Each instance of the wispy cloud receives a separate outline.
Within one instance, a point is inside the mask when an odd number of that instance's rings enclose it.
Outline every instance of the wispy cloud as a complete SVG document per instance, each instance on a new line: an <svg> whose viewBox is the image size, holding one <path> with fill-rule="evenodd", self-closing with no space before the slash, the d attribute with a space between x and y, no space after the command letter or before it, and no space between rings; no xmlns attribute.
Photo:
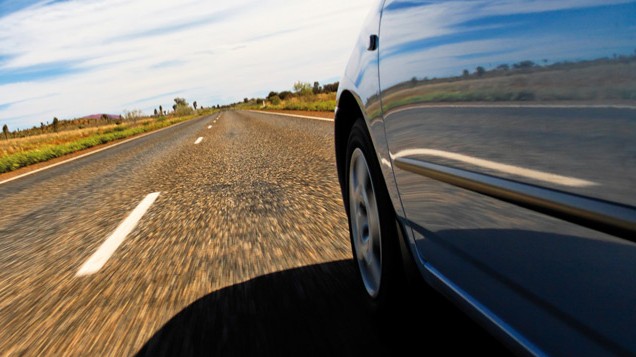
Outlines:
<svg viewBox="0 0 636 357"><path fill-rule="evenodd" d="M152 95L152 96L139 99L126 103L123 103L123 107L135 105L146 102L153 101L159 99L165 99L165 98L181 94L182 91L172 91L168 92L164 92L156 95Z"/></svg>
<svg viewBox="0 0 636 357"><path fill-rule="evenodd" d="M203 105L220 104L266 94L270 90L288 90L296 80L312 81L336 78L341 74L363 20L371 7L369 0L355 0L344 2L337 0L287 2L282 0L219 0L215 2L158 0L85 0L81 1L29 1L23 6L8 6L6 1L1 3L0 28L0 98L5 105L0 106L0 122L8 122L12 129L30 127L53 117L70 118L98 112L119 113L126 109L141 109L147 112L158 106L170 107L174 96L179 95Z"/></svg>
<svg viewBox="0 0 636 357"><path fill-rule="evenodd" d="M9 83L39 80L46 79L68 75L69 74L81 72L81 69L76 67L77 63L71 62L60 62L56 63L41 64L13 69L0 70L0 85Z"/></svg>
<svg viewBox="0 0 636 357"><path fill-rule="evenodd" d="M623 0L599 0L521 1L502 0L494 1L434 2L391 6L384 16L382 40L392 44L383 48L380 53L382 85L388 87L412 78L438 78L461 75L464 70L474 70L478 65L490 69L502 64L513 64L524 60L541 61L573 61L610 56L614 53L633 54L633 36L629 33L616 31L616 20L623 16L622 22L633 21L634 3ZM404 26L391 25L387 21L399 24L417 21L421 24L416 32Z"/></svg>

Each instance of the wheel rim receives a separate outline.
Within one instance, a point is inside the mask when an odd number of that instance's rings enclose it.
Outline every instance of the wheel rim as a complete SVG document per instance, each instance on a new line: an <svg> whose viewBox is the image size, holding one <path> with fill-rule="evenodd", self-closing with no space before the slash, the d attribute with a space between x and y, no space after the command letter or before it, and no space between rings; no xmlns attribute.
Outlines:
<svg viewBox="0 0 636 357"><path fill-rule="evenodd" d="M381 237L380 224L376 197L369 170L364 153L357 147L352 154L349 169L349 202L352 238L356 259L366 291L372 297L377 297L381 282L382 262Z"/></svg>

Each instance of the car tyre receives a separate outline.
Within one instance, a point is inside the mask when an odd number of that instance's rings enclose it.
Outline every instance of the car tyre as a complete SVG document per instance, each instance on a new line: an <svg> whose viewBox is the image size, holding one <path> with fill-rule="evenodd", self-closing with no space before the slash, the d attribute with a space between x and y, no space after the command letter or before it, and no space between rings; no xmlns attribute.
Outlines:
<svg viewBox="0 0 636 357"><path fill-rule="evenodd" d="M362 292L369 308L374 312L387 311L394 303L402 289L404 282L401 266L396 218L382 174L377 157L365 124L364 120L358 119L353 126L348 139L346 162L346 201L353 258L357 270Z"/></svg>

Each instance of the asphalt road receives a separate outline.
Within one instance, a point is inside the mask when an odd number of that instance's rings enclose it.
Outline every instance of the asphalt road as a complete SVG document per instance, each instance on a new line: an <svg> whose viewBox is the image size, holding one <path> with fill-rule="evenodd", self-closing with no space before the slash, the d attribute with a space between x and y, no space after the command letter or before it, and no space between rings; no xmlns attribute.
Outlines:
<svg viewBox="0 0 636 357"><path fill-rule="evenodd" d="M300 355L384 355L398 353L407 345L415 345L417 350L437 347L449 353L460 352L468 345L473 352L500 353L503 348L442 298L424 288L409 291L395 313L381 319L366 312L355 290L356 278L351 257L346 220L336 176L333 147L333 122L242 112L229 112L191 121L0 186L0 355ZM92 274L82 274L79 269L105 246L124 225L131 231ZM135 224L122 223L150 193L158 193ZM414 330L403 323L409 319L417 321ZM447 338L458 343L445 344Z"/></svg>

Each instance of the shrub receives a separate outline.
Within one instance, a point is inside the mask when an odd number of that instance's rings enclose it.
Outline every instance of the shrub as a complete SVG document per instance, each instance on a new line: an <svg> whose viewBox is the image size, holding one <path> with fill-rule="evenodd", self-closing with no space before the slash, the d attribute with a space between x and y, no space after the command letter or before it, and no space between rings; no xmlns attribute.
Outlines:
<svg viewBox="0 0 636 357"><path fill-rule="evenodd" d="M313 93L313 90L311 84L305 82L297 81L293 86L294 90L297 95L303 96L307 96Z"/></svg>
<svg viewBox="0 0 636 357"><path fill-rule="evenodd" d="M530 101L535 100L535 95L533 92L527 91L519 91L514 98L514 100L521 101Z"/></svg>
<svg viewBox="0 0 636 357"><path fill-rule="evenodd" d="M281 91L278 96L283 100L287 100L291 98L293 95L294 94L289 91Z"/></svg>
<svg viewBox="0 0 636 357"><path fill-rule="evenodd" d="M177 106L175 112L176 115L179 116L185 116L190 115L193 113L193 109L191 107L187 106Z"/></svg>

